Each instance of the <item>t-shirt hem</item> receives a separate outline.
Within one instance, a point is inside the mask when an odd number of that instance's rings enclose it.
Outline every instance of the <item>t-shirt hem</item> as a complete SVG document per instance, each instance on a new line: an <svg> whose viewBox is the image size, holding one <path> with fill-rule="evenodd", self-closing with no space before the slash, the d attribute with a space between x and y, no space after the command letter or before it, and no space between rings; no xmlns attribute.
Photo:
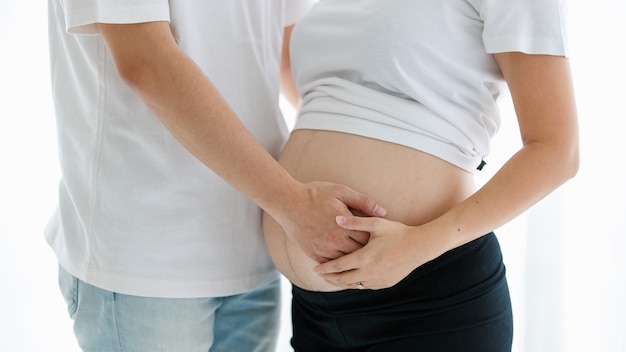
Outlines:
<svg viewBox="0 0 626 352"><path fill-rule="evenodd" d="M353 118L339 115L311 113L307 113L300 116L293 130L303 129L332 131L351 134L383 141L408 147L434 156L460 168L472 174L476 173L477 168L480 164L482 159L479 155L463 157L456 146L452 144L437 140L426 135L422 135L408 130L361 119L356 124Z"/></svg>
<svg viewBox="0 0 626 352"><path fill-rule="evenodd" d="M191 298L224 297L248 292L270 283L280 278L280 273L275 269L263 273L232 279L197 279L193 280L157 279L147 278L111 273L101 270L88 269L60 260L60 265L71 274L81 280L91 285L110 291L122 294L144 297L163 298Z"/></svg>
<svg viewBox="0 0 626 352"><path fill-rule="evenodd" d="M304 1L297 1L299 2L292 1L287 3L286 8L284 21L284 25L287 26L294 25L318 0L306 0Z"/></svg>
<svg viewBox="0 0 626 352"><path fill-rule="evenodd" d="M509 52L520 52L532 55L548 55L569 57L568 47L564 41L560 41L562 45L555 46L555 43L559 41L554 38L531 38L498 37L500 38L493 38L492 42L486 45L486 51L491 54Z"/></svg>
<svg viewBox="0 0 626 352"><path fill-rule="evenodd" d="M69 11L66 19L67 23L67 31L71 34L94 35L99 34L95 23L120 24L125 24L142 23L162 21L170 22L170 18L169 5L167 3L159 5L150 4L150 5L145 4L133 6L113 7L100 7Z"/></svg>

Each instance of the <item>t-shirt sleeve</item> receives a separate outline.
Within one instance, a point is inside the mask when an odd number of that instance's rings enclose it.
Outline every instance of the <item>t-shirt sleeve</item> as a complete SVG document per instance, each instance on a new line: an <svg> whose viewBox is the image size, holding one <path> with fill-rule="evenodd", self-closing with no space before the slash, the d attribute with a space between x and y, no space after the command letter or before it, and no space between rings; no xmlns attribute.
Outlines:
<svg viewBox="0 0 626 352"><path fill-rule="evenodd" d="M70 33L75 34L98 34L96 23L124 24L141 23L157 21L170 21L169 2L166 0L135 0L131 1L125 0L64 0L64 6L67 26L66 30Z"/></svg>
<svg viewBox="0 0 626 352"><path fill-rule="evenodd" d="M568 56L566 24L566 8L564 0L483 0L480 9L480 15L484 23L483 39L487 52L491 53L519 51L529 54L540 54L564 56Z"/></svg>
<svg viewBox="0 0 626 352"><path fill-rule="evenodd" d="M286 0L285 17L285 26L294 25L318 0Z"/></svg>

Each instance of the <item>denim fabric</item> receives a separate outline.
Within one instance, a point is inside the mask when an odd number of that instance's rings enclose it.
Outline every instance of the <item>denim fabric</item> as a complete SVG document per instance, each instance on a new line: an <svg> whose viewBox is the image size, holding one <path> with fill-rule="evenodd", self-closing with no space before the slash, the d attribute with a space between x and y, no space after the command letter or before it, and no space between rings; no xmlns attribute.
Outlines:
<svg viewBox="0 0 626 352"><path fill-rule="evenodd" d="M269 285L251 292L227 297L179 299L140 297L115 293L92 286L76 278L60 267L59 272L59 284L67 304L70 316L74 321L74 332L80 346L84 351L129 352L157 352L161 351L208 352L233 352L248 351L267 352L275 350L279 327L280 293L280 280L276 280Z"/></svg>

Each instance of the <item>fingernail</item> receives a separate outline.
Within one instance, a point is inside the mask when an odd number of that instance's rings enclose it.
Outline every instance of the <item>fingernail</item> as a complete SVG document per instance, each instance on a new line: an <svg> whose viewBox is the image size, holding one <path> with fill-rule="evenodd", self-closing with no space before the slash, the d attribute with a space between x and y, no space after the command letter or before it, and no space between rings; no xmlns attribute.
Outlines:
<svg viewBox="0 0 626 352"><path fill-rule="evenodd" d="M383 217L386 215L386 210L377 204L376 205L374 209L374 214L378 216Z"/></svg>
<svg viewBox="0 0 626 352"><path fill-rule="evenodd" d="M347 218L344 216L337 216L336 218L336 222L340 225L345 225L347 221Z"/></svg>

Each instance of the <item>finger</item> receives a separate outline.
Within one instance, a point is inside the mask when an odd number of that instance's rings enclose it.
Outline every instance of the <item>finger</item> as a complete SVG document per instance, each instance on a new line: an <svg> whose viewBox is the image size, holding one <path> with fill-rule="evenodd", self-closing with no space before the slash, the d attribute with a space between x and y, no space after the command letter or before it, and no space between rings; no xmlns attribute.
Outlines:
<svg viewBox="0 0 626 352"><path fill-rule="evenodd" d="M319 255L313 252L305 252L307 256L313 260L318 263L323 263L333 259L325 256Z"/></svg>
<svg viewBox="0 0 626 352"><path fill-rule="evenodd" d="M376 232L377 225L379 222L378 218L367 217L347 216L340 216L342 215L336 217L336 221L338 225L345 229L370 233Z"/></svg>
<svg viewBox="0 0 626 352"><path fill-rule="evenodd" d="M345 255L345 253L339 250L335 249L327 248L313 247L305 250L305 254L316 262L321 263L327 262Z"/></svg>
<svg viewBox="0 0 626 352"><path fill-rule="evenodd" d="M348 187L342 187L341 192L339 199L350 208L357 210L369 216L375 216L384 217L386 214L386 210L373 199L367 196L353 190Z"/></svg>
<svg viewBox="0 0 626 352"><path fill-rule="evenodd" d="M358 289L359 281L365 289L364 281L360 281L360 277L359 270L352 270L347 272L337 273L333 273L321 275L325 280L327 282L335 286L342 288Z"/></svg>
<svg viewBox="0 0 626 352"><path fill-rule="evenodd" d="M347 232L347 231L343 233L342 232L341 236L333 237L328 238L328 244L334 249L333 254L328 256L334 259L349 253L351 253L363 247L365 245L360 241L363 241L365 236L354 231Z"/></svg>
<svg viewBox="0 0 626 352"><path fill-rule="evenodd" d="M370 237L370 233L369 232L357 231L353 231L350 233L350 237L353 241L357 242L360 246L359 247L365 246L369 241Z"/></svg>
<svg viewBox="0 0 626 352"><path fill-rule="evenodd" d="M320 275L343 273L356 269L355 260L353 259L356 255L353 253L322 263L314 268L314 272Z"/></svg>
<svg viewBox="0 0 626 352"><path fill-rule="evenodd" d="M342 257L346 255L348 252L344 252L340 250L331 250L333 251L328 251L323 254L314 254L314 255L310 257L313 258L316 262L321 263L325 263Z"/></svg>

